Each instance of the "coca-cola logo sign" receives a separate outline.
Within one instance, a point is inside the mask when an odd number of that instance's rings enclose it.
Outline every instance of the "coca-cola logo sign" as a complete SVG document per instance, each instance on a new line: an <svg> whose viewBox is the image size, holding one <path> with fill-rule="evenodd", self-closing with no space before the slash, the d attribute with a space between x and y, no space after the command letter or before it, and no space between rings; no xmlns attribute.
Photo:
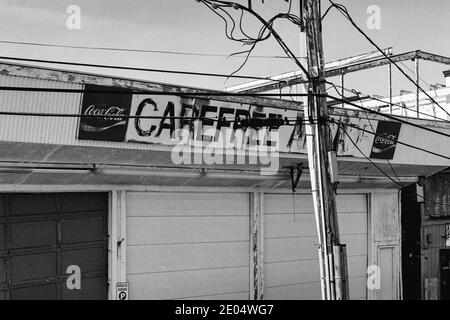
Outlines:
<svg viewBox="0 0 450 320"><path fill-rule="evenodd" d="M383 121L379 121L378 124L376 134L372 148L370 158L391 160L394 156L398 138L400 133L401 123L397 122Z"/></svg>
<svg viewBox="0 0 450 320"><path fill-rule="evenodd" d="M130 114L132 95L131 90L119 90L116 88L112 88L93 85L86 85L82 100L81 113L87 117L80 117L79 126L78 138L84 140L119 141L124 141L128 124L128 117Z"/></svg>

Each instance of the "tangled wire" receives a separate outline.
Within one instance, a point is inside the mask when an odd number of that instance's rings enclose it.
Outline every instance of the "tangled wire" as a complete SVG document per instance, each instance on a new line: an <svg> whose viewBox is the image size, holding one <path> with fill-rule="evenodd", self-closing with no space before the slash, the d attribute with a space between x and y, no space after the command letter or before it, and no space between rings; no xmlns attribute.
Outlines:
<svg viewBox="0 0 450 320"><path fill-rule="evenodd" d="M268 20L264 19L250 7L246 7L234 2L217 0L195 0L202 3L215 14L223 20L225 24L225 36L230 40L241 43L245 46L251 46L248 50L232 53L231 56L242 54L246 54L245 59L238 69L233 72L230 76L232 76L241 70L247 62L252 52L259 43L268 39L273 36L279 44L288 57L292 59L303 72L308 76L308 72L298 59L279 35L274 28L274 22L280 19L286 19L302 29L304 28L304 24L301 18L291 13L292 0L289 0L289 8L287 12L277 14ZM261 22L262 26L256 36L251 36L244 30L243 23L245 13L252 15ZM235 21L233 17L226 9L234 9L240 11L239 21ZM241 34L236 34L238 28Z"/></svg>

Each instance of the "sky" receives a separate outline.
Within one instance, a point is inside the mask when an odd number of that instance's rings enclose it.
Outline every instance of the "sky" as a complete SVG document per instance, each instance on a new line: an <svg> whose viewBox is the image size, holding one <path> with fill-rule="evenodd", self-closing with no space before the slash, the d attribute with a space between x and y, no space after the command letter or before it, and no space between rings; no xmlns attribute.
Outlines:
<svg viewBox="0 0 450 320"><path fill-rule="evenodd" d="M0 0L0 41L14 41L66 45L188 52L228 55L242 50L242 45L226 38L224 22L202 4L192 0ZM345 5L356 22L383 48L392 47L395 54L418 49L450 57L450 0L338 0ZM236 70L242 62L242 58L193 56L42 47L0 43L1 56L80 62L138 67L229 74ZM332 10L323 21L324 60L330 61L375 50L336 10ZM219 89L246 81L241 79L226 79L141 72L117 71L87 68L78 68L89 72L103 73L147 80L202 88ZM353 74L347 77L346 87L357 89L365 93L387 95L387 67ZM250 58L238 75L265 77L298 69L292 60L283 58ZM300 55L299 28L287 21L279 21L274 26L295 54ZM253 0L254 10L267 19L288 9L288 3L283 0ZM444 83L442 72L448 67L424 62L421 73L424 86L436 83ZM283 52L273 38L259 44L253 52L254 56L284 56ZM81 25L79 29L69 29L66 24L70 16L67 10L70 5L77 5L81 11ZM380 29L368 29L366 23L370 16L367 10L370 5L378 6L380 10ZM261 26L252 16L244 16L243 23L247 33L255 35ZM413 86L406 82L398 72L394 72L394 93L398 93L401 89L412 90ZM292 0L292 13L299 14L299 0ZM322 12L328 7L328 1L322 0ZM412 69L412 63L406 63ZM243 4L248 1L237 1Z"/></svg>

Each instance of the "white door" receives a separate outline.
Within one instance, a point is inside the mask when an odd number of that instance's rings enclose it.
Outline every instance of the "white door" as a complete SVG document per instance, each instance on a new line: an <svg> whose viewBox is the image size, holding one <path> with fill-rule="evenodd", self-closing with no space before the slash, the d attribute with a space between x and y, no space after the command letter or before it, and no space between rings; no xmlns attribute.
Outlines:
<svg viewBox="0 0 450 320"><path fill-rule="evenodd" d="M249 299L249 194L245 193L141 192L128 192L127 197L127 262L126 267L130 293L130 299Z"/></svg>
<svg viewBox="0 0 450 320"><path fill-rule="evenodd" d="M311 194L298 194L294 197L288 194L264 194L264 236L265 240L264 257L265 262L264 269L265 286L264 293L264 299L321 299L319 268L317 248L317 234ZM364 194L338 195L338 214L341 243L347 244L348 265L351 299L366 299L367 241L367 196Z"/></svg>

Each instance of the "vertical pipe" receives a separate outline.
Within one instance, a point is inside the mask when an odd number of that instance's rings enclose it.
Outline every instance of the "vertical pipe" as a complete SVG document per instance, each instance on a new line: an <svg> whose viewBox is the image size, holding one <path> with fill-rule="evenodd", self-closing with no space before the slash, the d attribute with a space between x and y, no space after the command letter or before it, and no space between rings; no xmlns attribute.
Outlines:
<svg viewBox="0 0 450 320"><path fill-rule="evenodd" d="M344 276L342 265L342 258L341 245L333 245L334 267L335 292L335 299L338 300L344 300L344 287L343 283L344 283L343 274Z"/></svg>
<svg viewBox="0 0 450 320"><path fill-rule="evenodd" d="M250 300L259 300L263 299L264 282L263 271L263 220L262 216L263 212L263 193L259 192L253 192L250 196L251 201L250 218Z"/></svg>
<svg viewBox="0 0 450 320"><path fill-rule="evenodd" d="M328 256L329 265L330 293L330 300L337 300L336 295L336 289L335 268L334 264L336 261L336 256L334 256L334 246L330 246Z"/></svg>
<svg viewBox="0 0 450 320"><path fill-rule="evenodd" d="M342 71L341 76L341 94L343 98L345 95L345 89L344 91L345 84L345 75ZM343 109L345 107L345 103L343 101L342 106Z"/></svg>
<svg viewBox="0 0 450 320"><path fill-rule="evenodd" d="M419 99L420 91L419 87L420 83L419 64L419 58L416 54L415 62L415 66L416 84L417 84L416 89L416 106L417 118L419 118L420 111L419 108Z"/></svg>
<svg viewBox="0 0 450 320"><path fill-rule="evenodd" d="M347 260L342 258L343 281L344 285L344 294L345 300L350 300L349 284L348 275L348 267ZM345 244L342 244L341 247L341 256L346 257L347 255L347 249Z"/></svg>
<svg viewBox="0 0 450 320"><path fill-rule="evenodd" d="M390 62L388 65L388 76L389 94L389 106L390 114L394 113L393 112L392 104L393 102L393 95L392 78L392 65Z"/></svg>

